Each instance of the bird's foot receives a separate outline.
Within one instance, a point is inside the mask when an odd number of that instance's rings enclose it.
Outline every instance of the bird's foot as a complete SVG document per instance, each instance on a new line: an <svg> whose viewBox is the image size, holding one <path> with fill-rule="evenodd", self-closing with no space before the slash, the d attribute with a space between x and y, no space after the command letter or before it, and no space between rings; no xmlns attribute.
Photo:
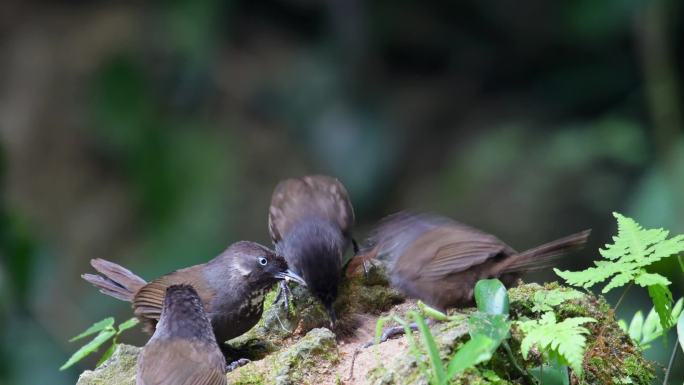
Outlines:
<svg viewBox="0 0 684 385"><path fill-rule="evenodd" d="M289 305L291 294L289 287L285 281L280 281L280 287L274 302L276 303L280 302L280 306L281 306L285 309L286 313L289 313ZM281 301L282 298L282 303Z"/></svg>
<svg viewBox="0 0 684 385"><path fill-rule="evenodd" d="M234 370L251 362L250 360L245 358L241 358L226 365L226 372L230 372Z"/></svg>
<svg viewBox="0 0 684 385"><path fill-rule="evenodd" d="M405 329L401 326L398 326L385 329L382 334L379 343L383 343L389 339L397 336L405 334ZM425 321L428 327L432 327L437 321L431 318L430 318ZM418 327L416 323L409 324L409 329L412 331L418 331ZM375 344L374 340L363 345L362 348L367 348Z"/></svg>
<svg viewBox="0 0 684 385"><path fill-rule="evenodd" d="M400 326L395 326L397 327L388 328L384 330L381 336L379 343L383 343L389 339L397 336L405 334L405 329ZM375 344L375 340L373 340L363 345L363 348L367 348ZM414 322L408 326L413 331L417 331L417 326Z"/></svg>

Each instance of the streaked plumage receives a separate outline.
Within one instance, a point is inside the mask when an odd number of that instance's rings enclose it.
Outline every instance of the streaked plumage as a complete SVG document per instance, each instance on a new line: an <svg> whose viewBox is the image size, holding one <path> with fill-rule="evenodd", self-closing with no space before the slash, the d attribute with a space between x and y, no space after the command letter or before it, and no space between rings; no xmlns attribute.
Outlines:
<svg viewBox="0 0 684 385"><path fill-rule="evenodd" d="M288 269L286 261L271 250L256 243L242 241L233 244L221 254L208 262L179 270L156 279L148 283L130 271L114 263L100 259L91 259L91 265L102 275L84 274L83 278L98 288L102 293L133 303L134 313L143 323L146 331L153 332L161 314L165 294L168 287L177 284L188 284L193 286L198 293L213 327L217 341L223 342L238 336L252 328L260 319L263 309L263 299L266 292L280 279L293 279L303 283L302 279Z"/></svg>

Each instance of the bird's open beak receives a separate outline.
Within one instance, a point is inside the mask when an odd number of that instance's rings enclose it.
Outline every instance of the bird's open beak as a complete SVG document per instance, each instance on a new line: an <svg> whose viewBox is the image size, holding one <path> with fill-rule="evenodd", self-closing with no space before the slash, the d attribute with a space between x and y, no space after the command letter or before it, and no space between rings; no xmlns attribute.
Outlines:
<svg viewBox="0 0 684 385"><path fill-rule="evenodd" d="M303 286L307 286L306 283L303 278L294 272L288 269L284 272L280 272L275 274L275 278L280 279L287 281L291 280L296 282Z"/></svg>

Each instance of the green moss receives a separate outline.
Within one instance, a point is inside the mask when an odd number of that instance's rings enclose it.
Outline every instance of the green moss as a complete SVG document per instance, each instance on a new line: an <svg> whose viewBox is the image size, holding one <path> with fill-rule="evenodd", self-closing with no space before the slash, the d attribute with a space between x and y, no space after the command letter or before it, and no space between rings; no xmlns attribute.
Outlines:
<svg viewBox="0 0 684 385"><path fill-rule="evenodd" d="M137 358L141 349L130 345L118 344L110 359L92 371L86 371L82 373L78 380L77 385L135 385L136 367Z"/></svg>
<svg viewBox="0 0 684 385"><path fill-rule="evenodd" d="M312 330L294 344L275 354L271 354L263 361L250 363L228 374L229 383L246 385L275 384L285 385L292 384L305 384L309 382L313 369L332 368L339 360L335 335L328 329L320 328Z"/></svg>
<svg viewBox="0 0 684 385"><path fill-rule="evenodd" d="M322 377L327 381L341 381L330 377L340 360L337 349L336 336L327 329L315 327L328 324L327 315L317 301L309 295L305 288L293 287L292 305L297 311L289 315L281 306L273 306L277 288L266 295L264 316L257 326L244 335L229 342L235 350L247 352L244 356L259 359L228 374L229 383L245 385L280 384L319 384ZM580 298L567 301L553 308L559 318L586 316L595 318L598 322L588 325L591 333L587 337L587 350L584 362L584 379L573 377L572 383L578 385L620 384L649 385L654 377L654 366L643 358L640 351L617 325L609 305L603 298L587 295ZM350 279L340 288L340 299L336 305L340 322L337 326L338 333L347 324L351 331L355 325L349 321L356 312L376 314L391 309L392 305L402 300L401 295L386 286L386 279L378 269L372 268L367 279L362 275ZM372 384L427 384L427 380L419 370L417 359L410 353L406 343L394 346L404 351L395 352L391 358L383 357L383 347L376 347L374 360L364 382ZM491 360L452 379L451 384L468 385L508 385L525 383L503 348L498 348ZM93 372L84 372L77 385L123 384L133 385L135 381L135 362L139 349L122 345L108 362ZM450 315L462 314L463 318L435 324L431 329L445 364L468 338L466 318L473 309L451 310ZM542 290L563 289L556 282L547 285L527 284L509 290L512 319L537 318L540 314L532 311L534 294ZM520 354L521 333L513 326L508 342L517 362L526 369L539 365L543 358L534 348L525 362ZM405 312L411 306L402 306L391 310L406 320ZM428 359L424 354L419 360ZM416 333L416 341L422 340Z"/></svg>
<svg viewBox="0 0 684 385"><path fill-rule="evenodd" d="M236 374L232 376L229 374L229 383L235 385L263 385L267 384L264 374L257 370L256 371L255 366L248 365L243 367L236 369Z"/></svg>

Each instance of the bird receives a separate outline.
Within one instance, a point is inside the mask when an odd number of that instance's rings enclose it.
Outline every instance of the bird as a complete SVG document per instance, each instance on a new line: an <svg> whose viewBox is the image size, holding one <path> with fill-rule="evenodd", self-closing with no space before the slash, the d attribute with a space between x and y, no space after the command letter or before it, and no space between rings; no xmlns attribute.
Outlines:
<svg viewBox="0 0 684 385"><path fill-rule="evenodd" d="M384 218L372 231L362 250L350 264L348 272L352 272L364 261L377 260L385 267L391 286L399 290L409 297L419 300L443 312L450 308L472 306L475 283L481 279L499 278L508 288L525 272L550 267L556 259L570 251L582 248L588 239L591 230L579 232L522 252L518 252L495 236L440 215L402 211ZM401 334L401 330L395 329L384 334Z"/></svg>
<svg viewBox="0 0 684 385"><path fill-rule="evenodd" d="M344 255L350 244L354 246L355 252L359 249L351 234L354 223L354 212L348 192L342 183L335 178L323 175L311 175L283 180L276 187L272 195L268 218L270 236L277 252L283 256L294 272L303 278L310 293L321 302L329 315L332 328L336 322L335 303L343 269ZM287 286L281 283L281 293L285 292L285 297L287 302Z"/></svg>
<svg viewBox="0 0 684 385"><path fill-rule="evenodd" d="M83 274L82 278L89 282L105 294L124 301L132 302L135 316L142 321L144 329L148 332L153 332L161 315L165 293L169 286L177 284L190 284L197 291L212 325L216 340L221 343L245 333L255 325L261 317L265 295L278 280L292 280L304 285L306 284L300 276L290 270L285 259L268 248L257 243L246 241L239 241L231 245L222 253L208 262L181 269L153 280L149 283L122 266L102 259L91 259L91 266L101 274Z"/></svg>
<svg viewBox="0 0 684 385"><path fill-rule="evenodd" d="M143 348L138 358L136 374L136 385L227 385L225 360L212 330L212 326L197 291L190 285L170 285L165 291L161 315L153 335Z"/></svg>

